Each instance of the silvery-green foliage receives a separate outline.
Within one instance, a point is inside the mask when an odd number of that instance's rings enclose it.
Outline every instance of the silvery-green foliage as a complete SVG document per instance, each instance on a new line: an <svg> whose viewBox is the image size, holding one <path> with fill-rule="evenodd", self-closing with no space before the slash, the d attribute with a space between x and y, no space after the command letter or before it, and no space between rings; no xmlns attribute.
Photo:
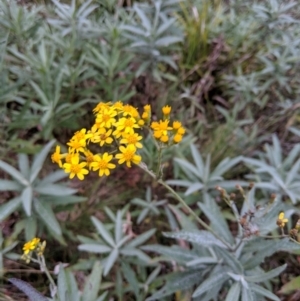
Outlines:
<svg viewBox="0 0 300 301"><path fill-rule="evenodd" d="M146 190L145 199L145 200L139 198L135 198L130 201L132 205L133 204L143 209L139 210L139 214L137 220L137 224L139 224L148 216L153 217L151 216L156 216L160 215L159 207L160 207L164 206L167 202L167 200L159 200L153 199L151 188L151 187L148 186Z"/></svg>
<svg viewBox="0 0 300 301"><path fill-rule="evenodd" d="M86 278L82 292L79 290L78 285L74 276L71 270L64 268L62 263L59 268L59 273L57 279L57 290L53 294L52 298L48 298L44 296L29 284L24 281L14 278L10 278L9 281L27 295L30 301L104 301L108 293L109 292L104 292L99 297L99 293L102 277L102 268L100 262L95 261L90 275Z"/></svg>
<svg viewBox="0 0 300 301"><path fill-rule="evenodd" d="M99 254L108 254L102 261L103 271L103 275L106 276L115 264L122 262L123 258L130 257L136 257L140 260L146 263L150 263L150 259L139 247L146 242L155 232L155 229L151 229L133 238L132 232L126 233L126 227L131 225L127 225L123 219L126 209L122 211L118 210L116 216L112 211L105 209L113 223L112 226L114 234L113 235L108 227L95 217L91 217L91 220L97 231L98 236L94 240L83 236L78 237L82 244L78 246L78 250Z"/></svg>
<svg viewBox="0 0 300 301"><path fill-rule="evenodd" d="M222 296L226 295L226 301L239 300L246 301L250 300L257 301L273 300L277 301L281 300L272 292L271 280L275 278L286 269L286 264L277 267L265 272L260 266L266 258L279 251L293 252L300 249L299 244L292 242L289 238L273 239L267 239L259 237L260 233L264 235L273 231L277 228L276 217L282 208L279 201L269 207L264 208L263 212L254 209L253 205L254 191L252 193L250 202L245 201L244 208L252 208L254 217L246 227L256 231L246 237L246 228L239 227L239 232L234 238L223 215L214 200L210 198L210 204L197 203L210 222L210 227L226 241L227 246L210 232L205 230L199 230L195 224L182 213L179 218L182 230L174 232L164 233L164 236L174 239L178 242L170 246L150 245L142 247L143 250L158 253L160 259L173 266L176 261L175 272L161 276L161 280L165 281L165 285L146 300L157 300L163 297L172 295L174 292L188 290L192 295L194 300L200 301L220 300L220 292ZM238 214L243 214L243 210Z"/></svg>
<svg viewBox="0 0 300 301"><path fill-rule="evenodd" d="M3 262L5 257L8 258L12 255L10 252L18 243L19 242L13 242L9 244L6 243L8 242L4 240L3 235L1 230L0 235L0 277L1 279L5 272L4 266L4 262Z"/></svg>
<svg viewBox="0 0 300 301"><path fill-rule="evenodd" d="M61 228L55 216L52 206L57 205L65 205L80 202L86 199L82 197L73 196L77 191L62 184L55 183L67 177L67 174L63 171L56 171L47 175L41 179L38 176L42 170L44 162L48 155L55 141L51 140L34 158L31 165L28 156L24 154L18 154L18 170L0 159L0 168L6 173L12 177L12 180L0 180L0 191L16 191L18 195L0 206L0 221L2 221L12 213L22 208L26 216L24 219L19 222L25 230L26 239L29 240L36 236L39 220L43 223L57 240L63 241Z"/></svg>
<svg viewBox="0 0 300 301"><path fill-rule="evenodd" d="M255 174L248 176L257 183L255 186L262 189L277 193L279 197L284 195L289 197L294 204L298 202L300 198L300 160L299 156L300 152L300 144L296 144L286 156L284 156L278 137L273 134L272 139L273 145L265 144L265 152L259 153L258 158L244 158L243 161L252 168Z"/></svg>
<svg viewBox="0 0 300 301"><path fill-rule="evenodd" d="M62 2L56 0L52 0L53 4L54 4L55 8L54 10L58 18L54 19L50 18L48 20L49 24L61 30L62 36L65 36L69 34L74 34L75 32L83 36L89 31L89 29L93 27L92 21L88 18L93 11L98 8L98 5L92 4L92 0L85 1L79 6L77 6L76 0L72 0L70 4L64 3L60 3Z"/></svg>
<svg viewBox="0 0 300 301"><path fill-rule="evenodd" d="M242 161L242 157L240 156L233 159L226 158L217 165L214 170L211 170L210 154L207 156L205 161L198 150L194 144L190 144L191 151L194 163L191 163L185 159L179 158L174 159L175 163L178 164L182 172L179 176L184 178L184 180L168 180L167 183L171 185L175 185L181 187L186 187L185 196L188 196L198 191L201 191L204 202L208 203L208 199L209 195L215 191L216 186L220 186L226 189L233 189L237 184L242 185L247 185L247 183L243 181L233 181L235 180L228 181L224 180L223 175L236 165Z"/></svg>
<svg viewBox="0 0 300 301"><path fill-rule="evenodd" d="M165 64L174 69L178 69L176 63L170 53L170 46L173 45L173 49L177 43L182 41L183 37L179 27L176 24L176 18L170 16L169 12L175 10L174 6L179 2L177 1L169 1L153 0L152 4L140 3L142 4L135 3L132 9L133 16L130 23L122 26L122 27L126 32L126 37L131 41L130 48L138 57L142 63L140 65L136 73L136 77L149 70L156 79L159 80L164 76L163 72L159 69L159 64Z"/></svg>
<svg viewBox="0 0 300 301"><path fill-rule="evenodd" d="M234 4L231 11L230 20L234 25L231 32L227 32L224 28L220 29L229 35L226 40L231 42L229 38L230 34L241 38L240 42L235 45L244 45L238 48L236 54L243 47L249 49L248 53L252 58L249 62L249 68L244 68L239 64L231 73L223 76L224 82L229 88L225 93L232 96L232 100L238 97L242 102L255 103L261 107L265 107L268 102L272 102L276 105L288 98L297 100L299 81L293 76L299 72L299 66L296 59L300 54L299 39L300 34L299 25L299 21L296 17L299 11L299 7L296 2L284 2L277 0L268 0L253 4L239 2ZM277 87L275 95L274 94L272 88ZM251 47L257 42L258 47ZM232 42L233 43L238 42L236 38ZM240 31L235 34L233 31ZM260 43L263 39L264 43Z"/></svg>

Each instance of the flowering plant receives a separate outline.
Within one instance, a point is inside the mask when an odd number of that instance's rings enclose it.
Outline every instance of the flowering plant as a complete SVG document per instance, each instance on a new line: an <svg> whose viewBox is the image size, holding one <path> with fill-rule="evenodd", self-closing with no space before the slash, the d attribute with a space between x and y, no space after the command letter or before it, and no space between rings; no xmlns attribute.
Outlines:
<svg viewBox="0 0 300 301"><path fill-rule="evenodd" d="M95 122L89 130L84 128L76 132L67 144L69 152L61 154L60 150L60 146L56 146L56 150L51 157L53 162L57 163L65 172L70 174L71 179L77 176L81 181L91 171L97 171L100 177L110 175L111 170L116 168L116 163L120 165L125 163L129 168L134 164L139 164L142 159L137 150L143 147L142 140L142 130L145 128L151 132L159 151L159 159L157 173L157 177L159 177L160 170L161 152L164 148L179 143L186 132L180 121L175 121L171 124L170 116L171 106L164 106L162 109L163 116L161 120L151 122L151 105L146 105L141 115L135 107L119 101L115 103L108 102L108 103L101 102L94 108ZM99 152L95 153L92 150L92 144L97 145Z"/></svg>

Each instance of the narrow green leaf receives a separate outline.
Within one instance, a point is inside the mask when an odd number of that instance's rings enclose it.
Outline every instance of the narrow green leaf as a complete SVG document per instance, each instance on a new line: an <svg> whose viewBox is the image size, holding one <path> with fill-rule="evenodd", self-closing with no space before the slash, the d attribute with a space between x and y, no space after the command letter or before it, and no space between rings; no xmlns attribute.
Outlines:
<svg viewBox="0 0 300 301"><path fill-rule="evenodd" d="M115 243L118 244L122 237L122 216L121 211L118 210L115 223Z"/></svg>
<svg viewBox="0 0 300 301"><path fill-rule="evenodd" d="M242 301L256 301L255 295L252 292L252 291L244 286L243 285L242 292Z"/></svg>
<svg viewBox="0 0 300 301"><path fill-rule="evenodd" d="M162 278L166 280L166 284L159 290L155 292L152 296L147 298L146 301L152 301L163 300L162 298L166 296L168 296L176 292L177 291L184 291L192 288L194 285L199 283L203 277L203 272L200 270L187 270L189 271L178 272L172 273L167 275Z"/></svg>
<svg viewBox="0 0 300 301"><path fill-rule="evenodd" d="M178 231L180 232L163 233L164 236L175 239L182 239L188 241L192 243L195 243L202 246L203 247L207 247L218 246L222 248L226 248L226 247L223 243L213 236L214 235L207 231L189 231L191 232L185 231Z"/></svg>
<svg viewBox="0 0 300 301"><path fill-rule="evenodd" d="M201 178L203 178L204 164L202 157L200 153L194 144L190 144L192 145L190 146L193 158L194 161L197 167L198 171L201 175L200 179Z"/></svg>
<svg viewBox="0 0 300 301"><path fill-rule="evenodd" d="M142 9L141 10L137 4L135 4L133 8L138 15L141 21L142 21L142 26L148 31L146 32L150 32L152 27L150 21Z"/></svg>
<svg viewBox="0 0 300 301"><path fill-rule="evenodd" d="M48 298L45 297L35 289L29 284L24 281L14 278L8 278L9 282L10 282L24 293L30 300L31 301L48 301Z"/></svg>
<svg viewBox="0 0 300 301"><path fill-rule="evenodd" d="M0 161L0 168L9 174L21 184L25 186L29 185L29 183L26 179L20 172L10 165L1 160Z"/></svg>
<svg viewBox="0 0 300 301"><path fill-rule="evenodd" d="M136 277L135 273L132 268L131 268L129 264L128 264L123 261L122 260L121 265L122 271L125 278L130 285L132 290L137 298L139 297L139 283Z"/></svg>
<svg viewBox="0 0 300 301"><path fill-rule="evenodd" d="M23 188L22 187L20 184L10 180L0 180L0 191L19 191Z"/></svg>
<svg viewBox="0 0 300 301"><path fill-rule="evenodd" d="M101 282L102 274L102 267L100 262L96 261L93 267L92 271L87 280L84 287L82 298L82 300L87 301L94 301L97 297Z"/></svg>
<svg viewBox="0 0 300 301"><path fill-rule="evenodd" d="M74 194L78 191L75 189L69 188L63 185L55 184L47 184L44 186L39 185L35 187L35 191L38 192L42 194L56 196L65 196Z"/></svg>
<svg viewBox="0 0 300 301"><path fill-rule="evenodd" d="M201 189L204 187L203 183L197 182L199 183L195 183L191 184L185 192L185 194L184 192L185 196L191 195L192 194L196 192L197 191L203 190Z"/></svg>
<svg viewBox="0 0 300 301"><path fill-rule="evenodd" d="M182 169L186 172L188 171L192 173L196 176L200 178L201 180L202 176L202 172L198 171L196 167L187 161L179 158L175 158L174 161L178 163Z"/></svg>
<svg viewBox="0 0 300 301"><path fill-rule="evenodd" d="M217 205L212 197L210 197L209 203L205 204L198 202L197 204L211 222L210 226L222 237L228 242L231 244L234 244L234 239L226 221L223 214L221 212L218 205Z"/></svg>
<svg viewBox="0 0 300 301"><path fill-rule="evenodd" d="M50 151L55 142L55 140L49 141L46 145L35 158L32 165L30 175L30 183L32 183L36 178L41 169L42 169L44 162Z"/></svg>
<svg viewBox="0 0 300 301"><path fill-rule="evenodd" d="M49 104L50 102L45 94L41 89L35 82L31 81L30 82L31 86L32 86L36 93L39 97L44 106L50 105Z"/></svg>
<svg viewBox="0 0 300 301"><path fill-rule="evenodd" d="M226 297L226 300L224 301L238 301L240 300L240 296L241 288L240 283L236 282L230 287L230 289Z"/></svg>
<svg viewBox="0 0 300 301"><path fill-rule="evenodd" d="M56 218L50 205L46 203L36 199L34 199L34 207L41 219L50 230L55 234L59 236L63 235L62 234L60 226Z"/></svg>
<svg viewBox="0 0 300 301"><path fill-rule="evenodd" d="M113 248L104 245L96 244L81 244L83 245L79 245L78 248L81 251L85 251L95 253L101 253L99 254L105 253L109 253L112 249Z"/></svg>
<svg viewBox="0 0 300 301"><path fill-rule="evenodd" d="M145 251L155 252L156 253L163 255L166 259L170 261L174 261L181 264L185 264L189 262L193 261L197 259L197 254L192 251L193 250L188 250L179 246L173 245L175 246L167 247L159 245L146 245L148 246L143 246L141 249ZM204 257L199 257L202 258Z"/></svg>
<svg viewBox="0 0 300 301"><path fill-rule="evenodd" d="M21 198L24 210L27 215L27 216L31 216L32 198L33 193L32 188L33 187L29 186L22 191Z"/></svg>
<svg viewBox="0 0 300 301"><path fill-rule="evenodd" d="M229 278L227 272L220 272L216 273L213 273L197 287L192 296L194 298L212 289L216 286L227 281Z"/></svg>
<svg viewBox="0 0 300 301"><path fill-rule="evenodd" d="M173 45L171 44L177 43L182 41L182 38L177 36L164 36L166 37L159 38L159 39L155 41L155 46L158 46L159 47Z"/></svg>
<svg viewBox="0 0 300 301"><path fill-rule="evenodd" d="M58 282L57 280L58 287L58 291L59 301L67 301L66 297L68 293L69 294L67 282L66 275L64 268L62 264L60 264L59 267Z"/></svg>
<svg viewBox="0 0 300 301"><path fill-rule="evenodd" d="M39 183L41 186L49 183L54 183L67 177L69 175L62 170L58 170L54 172L49 174Z"/></svg>
<svg viewBox="0 0 300 301"><path fill-rule="evenodd" d="M245 280L251 282L264 282L266 281L274 278L281 274L285 269L287 265L288 264L285 264L272 270L268 272L261 274L257 274L249 276L245 276Z"/></svg>
<svg viewBox="0 0 300 301"><path fill-rule="evenodd" d="M107 275L118 258L119 257L119 253L118 249L113 249L113 250L107 258L105 264L103 275L106 276L107 276Z"/></svg>
<svg viewBox="0 0 300 301"><path fill-rule="evenodd" d="M115 242L114 242L112 237L108 230L105 227L96 217L91 217L91 219L94 225L99 233L103 238L111 247L115 247Z"/></svg>
<svg viewBox="0 0 300 301"><path fill-rule="evenodd" d="M19 168L23 176L27 179L29 176L29 163L28 156L25 154L19 154L18 157L18 162Z"/></svg>
<svg viewBox="0 0 300 301"><path fill-rule="evenodd" d="M268 290L260 286L253 283L252 283L250 287L251 289L252 290L258 294L266 297L269 299L276 301L280 301L279 297L278 297L274 294Z"/></svg>
<svg viewBox="0 0 300 301"><path fill-rule="evenodd" d="M127 244L128 247L136 247L143 244L145 242L151 237L153 236L153 235L156 231L156 229L151 229L147 231L140 235L139 235Z"/></svg>

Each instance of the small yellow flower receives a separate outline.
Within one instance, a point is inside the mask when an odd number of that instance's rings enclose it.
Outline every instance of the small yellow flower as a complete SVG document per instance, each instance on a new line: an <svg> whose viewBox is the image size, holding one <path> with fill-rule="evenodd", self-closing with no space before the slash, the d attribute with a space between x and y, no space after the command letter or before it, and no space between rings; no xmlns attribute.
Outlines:
<svg viewBox="0 0 300 301"><path fill-rule="evenodd" d="M66 144L70 147L69 150L71 152L76 152L76 153L80 152L84 152L84 150L86 146L86 140L84 139L78 140L74 139L76 140L71 140Z"/></svg>
<svg viewBox="0 0 300 301"><path fill-rule="evenodd" d="M178 134L183 135L185 134L185 128L181 127L177 130L177 132Z"/></svg>
<svg viewBox="0 0 300 301"><path fill-rule="evenodd" d="M137 118L139 115L138 111L137 110L137 109L130 105L127 104L123 106L123 116L127 116L129 115L130 117Z"/></svg>
<svg viewBox="0 0 300 301"><path fill-rule="evenodd" d="M173 138L174 143L178 143L182 141L182 135L178 134L176 134Z"/></svg>
<svg viewBox="0 0 300 301"><path fill-rule="evenodd" d="M122 101L117 101L113 106L114 108L120 111L124 110L123 109L123 105Z"/></svg>
<svg viewBox="0 0 300 301"><path fill-rule="evenodd" d="M100 112L104 109L109 109L110 105L111 107L111 102L103 103L105 102L101 102L97 104L97 105L93 110L94 113Z"/></svg>
<svg viewBox="0 0 300 301"><path fill-rule="evenodd" d="M141 148L144 146L138 141L142 140L142 136L140 136L136 133L128 134L125 133L123 136L124 138L120 140L120 143L123 144L132 145L136 147L137 148Z"/></svg>
<svg viewBox="0 0 300 301"><path fill-rule="evenodd" d="M94 155L90 150L86 149L84 152L86 163L87 161L87 166L88 166L90 170L91 167L91 163L94 162Z"/></svg>
<svg viewBox="0 0 300 301"><path fill-rule="evenodd" d="M25 243L23 247L24 254L27 255L34 250L35 250L40 240L39 238L33 238L33 239Z"/></svg>
<svg viewBox="0 0 300 301"><path fill-rule="evenodd" d="M70 173L70 179L74 178L75 176L75 175L79 178L77 179L83 180L84 179L84 175L88 174L89 170L83 168L87 165L87 162L83 162L79 163L79 155L76 155L71 158L71 163L64 163L63 166L64 170L66 173Z"/></svg>
<svg viewBox="0 0 300 301"><path fill-rule="evenodd" d="M178 130L182 125L181 122L177 121L174 121L172 126L174 130Z"/></svg>
<svg viewBox="0 0 300 301"><path fill-rule="evenodd" d="M104 109L103 112L99 113L96 118L96 123L101 127L111 128L114 123L116 122L116 118L115 117L117 114L116 110L109 108L111 109Z"/></svg>
<svg viewBox="0 0 300 301"><path fill-rule="evenodd" d="M94 143L98 143L99 141L100 146L103 146L105 144L111 144L113 142L113 138L111 137L112 131L112 129L109 129L108 132L105 128L101 128L97 133L97 137L95 134L93 141Z"/></svg>
<svg viewBox="0 0 300 301"><path fill-rule="evenodd" d="M169 115L171 111L171 107L169 106L164 106L162 109L163 114L165 115Z"/></svg>
<svg viewBox="0 0 300 301"><path fill-rule="evenodd" d="M120 149L121 153L116 154L115 158L119 159L118 163L121 164L125 162L126 162L127 167L131 167L131 162L135 164L139 164L141 161L141 156L137 155L136 152L136 148L132 145L128 145L127 147L121 146L120 145L119 151Z"/></svg>
<svg viewBox="0 0 300 301"><path fill-rule="evenodd" d="M286 217L285 219L284 212L280 212L277 220L277 225L281 228L283 228L288 221L288 220Z"/></svg>
<svg viewBox="0 0 300 301"><path fill-rule="evenodd" d="M109 155L107 152L102 155L103 156L97 155L95 155L94 158L94 162L91 163L91 166L93 169L95 171L99 169L99 175L100 177L104 175L109 176L110 174L110 169L114 169L116 166L116 165L109 162L113 159L113 155Z"/></svg>
<svg viewBox="0 0 300 301"><path fill-rule="evenodd" d="M168 135L163 135L160 137L160 141L164 143L167 143L169 139Z"/></svg>
<svg viewBox="0 0 300 301"><path fill-rule="evenodd" d="M121 132L130 133L134 133L134 128L140 128L140 126L136 123L136 119L132 117L123 118L125 117L121 118L120 119L116 124L116 131Z"/></svg>
<svg viewBox="0 0 300 301"><path fill-rule="evenodd" d="M60 153L60 146L57 145L56 148L55 152L51 155L51 159L53 163L56 163L60 166L58 167L62 167L62 163L61 159L65 156L61 154Z"/></svg>
<svg viewBox="0 0 300 301"><path fill-rule="evenodd" d="M144 106L144 111L148 113L152 112L151 111L151 106L149 104Z"/></svg>

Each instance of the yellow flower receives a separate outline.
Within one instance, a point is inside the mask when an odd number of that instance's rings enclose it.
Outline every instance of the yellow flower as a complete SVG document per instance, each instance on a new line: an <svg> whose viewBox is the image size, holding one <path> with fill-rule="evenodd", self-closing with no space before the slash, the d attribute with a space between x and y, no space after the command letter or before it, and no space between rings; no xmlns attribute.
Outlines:
<svg viewBox="0 0 300 301"><path fill-rule="evenodd" d="M110 174L110 169L114 169L116 166L115 164L109 163L112 160L113 156L114 155L109 155L106 151L102 156L98 155L95 155L94 158L94 162L91 163L91 166L93 169L95 171L99 169L99 175L100 177L104 175L109 176Z"/></svg>
<svg viewBox="0 0 300 301"><path fill-rule="evenodd" d="M160 141L164 143L167 143L169 139L168 135L164 135L160 137Z"/></svg>
<svg viewBox="0 0 300 301"><path fill-rule="evenodd" d="M101 127L111 128L112 126L116 121L116 119L114 118L117 114L116 110L112 109L104 109L102 112L97 115L96 119L96 123L100 125L97 125Z"/></svg>
<svg viewBox="0 0 300 301"><path fill-rule="evenodd" d="M79 141L81 140L85 140L91 137L91 134L87 133L86 134L86 129L84 128L79 131L75 132L75 133L71 139L69 140L75 140Z"/></svg>
<svg viewBox="0 0 300 301"><path fill-rule="evenodd" d="M182 125L181 122L177 121L174 121L173 124L174 125L172 125L174 130L178 130Z"/></svg>
<svg viewBox="0 0 300 301"><path fill-rule="evenodd" d="M143 125L144 127L145 121L142 119L141 119L138 121L138 125L142 127Z"/></svg>
<svg viewBox="0 0 300 301"><path fill-rule="evenodd" d="M71 157L71 163L64 163L63 166L64 170L66 173L70 173L70 179L74 178L75 174L78 178L78 179L82 180L84 179L84 175L88 174L89 170L83 168L87 165L87 162L83 162L79 163L79 155L78 155Z"/></svg>
<svg viewBox="0 0 300 301"><path fill-rule="evenodd" d="M140 136L136 133L131 133L133 134L124 134L123 136L124 138L119 142L122 144L132 145L136 147L137 148L141 148L144 146L138 141L142 140L142 136Z"/></svg>
<svg viewBox="0 0 300 301"><path fill-rule="evenodd" d="M124 110L123 109L123 103L121 101L117 101L113 106L114 108L120 111Z"/></svg>
<svg viewBox="0 0 300 301"><path fill-rule="evenodd" d="M137 110L137 109L130 105L127 104L123 106L123 116L128 116L128 115L132 117L137 118L139 115L138 111Z"/></svg>
<svg viewBox="0 0 300 301"><path fill-rule="evenodd" d="M152 112L151 111L151 106L149 104L144 106L144 111L148 113Z"/></svg>
<svg viewBox="0 0 300 301"><path fill-rule="evenodd" d="M284 217L284 212L280 212L277 220L277 225L281 228L283 228L288 221L288 219Z"/></svg>
<svg viewBox="0 0 300 301"><path fill-rule="evenodd" d="M105 102L101 102L97 104L97 105L93 110L94 113L100 112L104 109L109 109L110 105L111 107L111 102L103 103Z"/></svg>
<svg viewBox="0 0 300 301"><path fill-rule="evenodd" d="M171 111L171 107L169 106L164 106L162 109L163 114L165 115L169 115Z"/></svg>
<svg viewBox="0 0 300 301"><path fill-rule="evenodd" d="M164 134L162 135L167 135L167 131L170 130L172 130L172 127L169 126L169 120L161 120L158 122L152 122L151 127L151 128L156 131L160 131Z"/></svg>
<svg viewBox="0 0 300 301"><path fill-rule="evenodd" d="M112 129L109 129L108 132L105 128L101 128L97 133L97 136L94 136L93 142L95 143L99 142L100 146L102 146L106 143L107 144L111 144L113 142L113 138L111 137L110 137L112 133Z"/></svg>
<svg viewBox="0 0 300 301"><path fill-rule="evenodd" d="M120 119L116 124L116 131L114 132L121 132L130 133L134 133L134 128L140 128L140 126L136 123L136 119L132 117L123 118L125 117L121 118Z"/></svg>
<svg viewBox="0 0 300 301"><path fill-rule="evenodd" d="M65 156L64 155L60 154L60 146L57 145L56 148L55 152L51 155L51 158L53 163L56 163L60 166L58 167L62 167L62 163L61 159Z"/></svg>
<svg viewBox="0 0 300 301"><path fill-rule="evenodd" d="M85 157L87 164L87 165L89 168L90 169L91 167L91 163L94 162L94 155L90 150L86 149L84 152Z"/></svg>
<svg viewBox="0 0 300 301"><path fill-rule="evenodd" d="M23 247L24 254L27 255L32 251L35 250L40 240L39 238L33 238L33 239L25 243Z"/></svg>
<svg viewBox="0 0 300 301"><path fill-rule="evenodd" d="M139 164L141 160L141 156L137 155L136 152L136 148L132 145L128 145L127 147L121 146L120 146L119 150L122 152L115 155L116 158L119 159L118 163L121 164L125 162L126 162L127 167L131 167L131 162L135 164Z"/></svg>
<svg viewBox="0 0 300 301"><path fill-rule="evenodd" d="M86 140L84 139L80 139L82 140L70 140L67 144L70 148L69 147L69 152L73 153L74 152L78 153L79 152L84 152L84 150L86 146Z"/></svg>
<svg viewBox="0 0 300 301"><path fill-rule="evenodd" d="M183 135L185 134L185 128L181 127L177 130L177 132L178 134Z"/></svg>
<svg viewBox="0 0 300 301"><path fill-rule="evenodd" d="M181 142L182 138L182 135L178 134L176 134L173 138L174 143L178 143Z"/></svg>

